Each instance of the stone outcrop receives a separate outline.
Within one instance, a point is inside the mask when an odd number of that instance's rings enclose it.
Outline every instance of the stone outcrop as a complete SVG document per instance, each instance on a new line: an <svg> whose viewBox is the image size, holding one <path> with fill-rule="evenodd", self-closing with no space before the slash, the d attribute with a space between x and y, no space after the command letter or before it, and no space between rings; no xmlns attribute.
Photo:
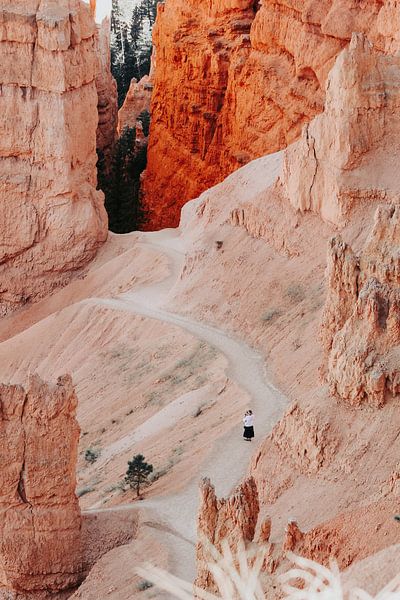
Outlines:
<svg viewBox="0 0 400 600"><path fill-rule="evenodd" d="M100 55L100 68L99 73L96 79L96 85L98 96L98 116L97 141L97 149L103 153L106 165L108 166L117 134L118 110L117 85L115 80L111 72L110 53L110 21L107 17L98 27L97 25Z"/></svg>
<svg viewBox="0 0 400 600"><path fill-rule="evenodd" d="M359 203L383 200L388 201L396 199L400 191L395 158L400 149L400 57L382 55L373 50L371 43L361 34L354 34L349 47L342 51L329 75L326 87L326 100L324 112L303 128L301 139L285 151L282 180L285 192L294 207L301 211L312 211L321 215L324 220L340 225L344 223L351 210Z"/></svg>
<svg viewBox="0 0 400 600"><path fill-rule="evenodd" d="M77 450L79 438L79 427L75 416L77 400L70 376L61 377L55 386L46 385L36 376L31 376L27 390L20 386L0 385L0 479L0 584L11 590L30 592L43 590L56 591L72 587L81 580L82 573L81 550L81 519L78 501L75 494Z"/></svg>
<svg viewBox="0 0 400 600"><path fill-rule="evenodd" d="M178 224L180 208L188 200L222 179L230 172L252 159L285 147L297 139L304 125L323 110L327 77L339 53L349 43L353 31L365 33L380 52L394 56L400 47L398 2L393 0L363 2L362 9L351 0L311 0L304 2L293 0L211 0L167 0L160 6L153 37L157 55L152 106L152 120L145 191L152 226L159 227ZM390 104L392 84L386 87ZM356 85L355 94L363 95L360 87ZM372 84L379 83L375 72ZM207 87L203 84L207 74Z"/></svg>
<svg viewBox="0 0 400 600"><path fill-rule="evenodd" d="M145 75L138 83L136 79L132 79L130 86L123 105L118 113L118 133L121 134L126 127L133 128L137 126L137 121L140 114L144 111L150 112L150 108L153 86L152 82L149 76Z"/></svg>
<svg viewBox="0 0 400 600"><path fill-rule="evenodd" d="M207 565L210 561L209 545L213 545L220 553L222 549L222 542L226 541L234 553L240 544L246 545L253 540L259 513L258 493L254 479L250 478L239 485L228 499L217 499L214 488L208 479L203 480L200 487L201 497L201 505L199 510L198 525L197 564L198 569L195 583L198 587L212 591L216 591L215 583ZM269 533L267 525L263 529L264 538Z"/></svg>
<svg viewBox="0 0 400 600"><path fill-rule="evenodd" d="M1 83L0 108L0 220L2 224L2 235L0 241L0 306L3 313L19 304L41 296L67 281L72 272L89 262L107 236L107 220L102 192L96 191L96 162L97 96L95 80L98 72L98 51L95 26L87 5L77 0L56 2L30 1L17 4L2 1L0 16L0 79Z"/></svg>
<svg viewBox="0 0 400 600"><path fill-rule="evenodd" d="M332 459L335 453L336 444L335 437L330 431L330 424L328 420L323 421L323 417L314 411L301 409L298 403L294 403L274 428L271 434L271 440L279 449L283 458L291 462L296 470L305 474L317 473L321 467ZM264 452L262 447L260 453Z"/></svg>
<svg viewBox="0 0 400 600"><path fill-rule="evenodd" d="M381 406L390 394L395 396L400 390L400 205L378 207L372 232L359 256L338 236L331 241L328 252L328 293L322 321L322 337L327 356L326 375L332 393L354 405L367 401L376 406Z"/></svg>

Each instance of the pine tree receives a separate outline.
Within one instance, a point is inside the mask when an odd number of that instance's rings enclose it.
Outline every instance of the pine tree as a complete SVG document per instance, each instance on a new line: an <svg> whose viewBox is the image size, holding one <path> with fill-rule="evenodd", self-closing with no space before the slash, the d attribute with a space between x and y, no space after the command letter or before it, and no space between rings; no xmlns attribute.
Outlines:
<svg viewBox="0 0 400 600"><path fill-rule="evenodd" d="M141 453L133 457L132 461L128 461L128 469L125 477L125 481L131 488L136 490L137 498L140 494L140 489L143 485L147 485L149 483L148 479L150 475L153 471L153 465L149 464L145 462L145 458Z"/></svg>

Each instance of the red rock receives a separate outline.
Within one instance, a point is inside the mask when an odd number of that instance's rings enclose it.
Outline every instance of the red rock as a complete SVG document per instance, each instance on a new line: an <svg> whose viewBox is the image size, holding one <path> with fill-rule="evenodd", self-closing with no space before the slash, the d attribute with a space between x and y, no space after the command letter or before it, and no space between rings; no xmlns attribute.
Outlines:
<svg viewBox="0 0 400 600"><path fill-rule="evenodd" d="M217 499L214 488L208 479L203 480L200 487L201 495L201 505L199 510L198 521L197 563L198 569L195 584L200 588L217 591L212 575L206 565L210 560L207 544L212 544L220 553L225 540L235 555L240 544L246 544L253 541L259 512L258 495L254 478L249 478L237 487L228 499Z"/></svg>
<svg viewBox="0 0 400 600"><path fill-rule="evenodd" d="M150 227L158 228L178 224L180 209L186 201L222 179L230 172L252 159L285 147L300 135L302 127L323 110L327 77L340 51L348 44L353 31L365 33L378 50L393 57L400 47L398 2L373 0L364 4L362 10L356 9L352 0L310 0L304 3L297 0L264 0L260 6L252 0L235 1L217 0L211 3L207 0L167 0L159 9L154 35L156 62L148 168L145 186L146 206L150 212ZM361 95L361 83L355 87L355 93ZM356 135L354 142L359 144L361 137ZM349 97L350 89L342 97ZM378 81L374 72L373 83Z"/></svg>
<svg viewBox="0 0 400 600"><path fill-rule="evenodd" d="M0 467L0 583L9 589L18 591L61 590L77 584L82 579L81 535L81 518L78 500L75 494L77 450L79 438L79 428L76 418L77 400L70 376L60 377L55 387L45 384L36 376L31 376L27 390L20 386L0 386Z"/></svg>

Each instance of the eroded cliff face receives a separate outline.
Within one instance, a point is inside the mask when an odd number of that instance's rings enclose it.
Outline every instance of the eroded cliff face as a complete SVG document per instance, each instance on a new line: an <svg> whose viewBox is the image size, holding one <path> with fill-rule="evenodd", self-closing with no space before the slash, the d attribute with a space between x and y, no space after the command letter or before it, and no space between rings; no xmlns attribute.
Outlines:
<svg viewBox="0 0 400 600"><path fill-rule="evenodd" d="M0 100L0 184L2 235L0 242L0 303L2 312L28 300L39 297L67 280L72 272L90 261L107 236L107 219L103 204L103 193L96 191L96 163L97 95L95 82L98 71L98 54L95 26L87 5L77 0L66 0L56 3L32 1L17 5L2 1L0 17L0 78L2 85Z"/></svg>
<svg viewBox="0 0 400 600"><path fill-rule="evenodd" d="M100 56L100 69L96 79L96 85L98 96L98 117L97 140L97 149L103 153L105 162L106 169L109 165L113 148L117 134L118 110L117 85L111 72L110 51L110 22L107 17L101 24L97 26Z"/></svg>
<svg viewBox="0 0 400 600"><path fill-rule="evenodd" d="M56 591L74 586L82 578L81 535L81 519L78 501L75 494L77 450L79 438L79 428L76 418L77 400L70 376L61 377L55 386L48 386L36 376L31 376L26 390L20 386L0 385L0 461L1 465L0 520L0 584L11 590L26 592L43 590Z"/></svg>
<svg viewBox="0 0 400 600"><path fill-rule="evenodd" d="M398 56L386 56L378 53L362 34L353 34L350 44L338 57L328 77L326 88L326 100L324 112L303 128L301 139L285 150L282 180L285 194L295 208L301 211L312 211L320 214L323 219L342 226L353 208L365 202L392 201L398 197L400 191L395 158L399 150L400 128L399 110L400 106L400 60Z"/></svg>
<svg viewBox="0 0 400 600"><path fill-rule="evenodd" d="M168 0L160 7L154 34L157 62L152 110L152 124L145 191L152 226L178 225L180 209L185 202L251 159L287 146L300 135L302 126L323 110L327 76L339 52L348 44L353 31L364 32L380 52L394 56L400 46L398 2L392 0L365 2L357 6L350 0L310 0L306 3L295 0L264 0L261 4L253 0L184 0Z"/></svg>
<svg viewBox="0 0 400 600"><path fill-rule="evenodd" d="M328 294L322 322L322 336L327 355L327 377L332 393L354 405L367 401L376 406L381 406L390 395L394 396L400 393L400 206L396 204L377 208L374 227L366 244L359 256L338 236L331 241L328 254Z"/></svg>

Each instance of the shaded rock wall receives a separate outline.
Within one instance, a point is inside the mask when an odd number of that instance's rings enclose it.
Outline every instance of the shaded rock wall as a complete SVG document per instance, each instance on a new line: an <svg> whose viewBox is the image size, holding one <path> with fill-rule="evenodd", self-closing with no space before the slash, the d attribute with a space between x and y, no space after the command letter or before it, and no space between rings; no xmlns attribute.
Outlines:
<svg viewBox="0 0 400 600"><path fill-rule="evenodd" d="M118 133L121 134L126 127L133 128L137 126L137 120L140 114L145 110L150 111L151 100L153 88L153 85L150 77L146 75L138 83L135 78L131 82L127 95L123 104L118 113Z"/></svg>
<svg viewBox="0 0 400 600"><path fill-rule="evenodd" d="M87 5L76 0L64 0L58 3L31 1L18 6L2 1L0 15L0 80L2 84L0 99L0 220L2 224L0 243L0 306L3 313L19 304L43 295L58 285L66 282L72 272L90 261L107 236L107 220L101 192L96 191L96 163L97 95L95 81L98 71L98 50L94 23Z"/></svg>
<svg viewBox="0 0 400 600"><path fill-rule="evenodd" d="M252 159L285 147L300 135L302 127L323 109L327 76L338 54L348 44L353 31L364 32L379 51L394 55L400 46L398 1L390 0L374 0L355 5L352 0L310 0L306 2L295 0L265 0L260 4L251 0L168 0L160 7L153 38L157 55L148 166L145 188L147 207L150 211L151 225L158 227L178 224L180 208L188 200L222 179L230 172Z"/></svg>
<svg viewBox="0 0 400 600"><path fill-rule="evenodd" d="M382 405L388 396L400 394L400 205L378 207L371 235L359 256L338 236L331 241L328 252L328 293L322 321L322 337L326 353L326 374L332 393L356 406L365 400L376 406Z"/></svg>
<svg viewBox="0 0 400 600"><path fill-rule="evenodd" d="M117 134L118 110L118 105L117 84L111 72L110 37L110 21L107 17L101 24L97 26L99 43L100 57L100 69L96 81L96 85L98 96L98 117L97 140L97 149L103 152L107 167L109 165L113 148Z"/></svg>
<svg viewBox="0 0 400 600"><path fill-rule="evenodd" d="M30 378L27 390L20 386L0 386L0 478L0 583L11 590L24 591L46 590L55 591L71 587L80 581L82 573L81 552L81 519L78 501L75 494L77 450L79 438L79 428L76 418L77 400L70 376L59 378L56 386L49 386L35 376Z"/></svg>

